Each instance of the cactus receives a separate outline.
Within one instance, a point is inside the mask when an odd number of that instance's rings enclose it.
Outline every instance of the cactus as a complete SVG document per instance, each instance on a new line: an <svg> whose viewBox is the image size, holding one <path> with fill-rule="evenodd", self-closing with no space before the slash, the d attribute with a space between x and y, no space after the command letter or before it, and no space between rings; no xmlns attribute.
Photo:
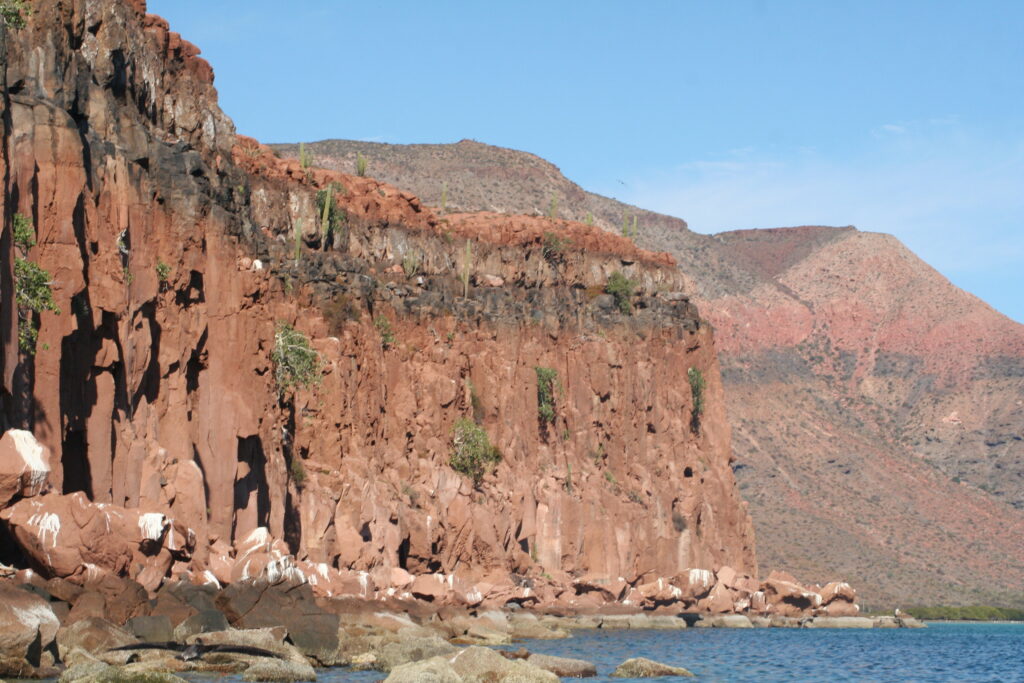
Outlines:
<svg viewBox="0 0 1024 683"><path fill-rule="evenodd" d="M306 149L304 143L299 143L299 158L300 166L303 170L308 169L312 166L313 160L312 153Z"/></svg>
<svg viewBox="0 0 1024 683"><path fill-rule="evenodd" d="M324 198L321 219L321 230L325 245L327 239L330 227L330 219L333 208L332 201L333 184L329 184L326 190L326 194Z"/></svg>
<svg viewBox="0 0 1024 683"><path fill-rule="evenodd" d="M472 246L471 241L467 238L465 249L465 253L461 278L460 278L463 284L463 296L468 298L468 289L472 259Z"/></svg>
<svg viewBox="0 0 1024 683"><path fill-rule="evenodd" d="M367 158L363 156L360 152L357 152L356 165L356 172L357 176L361 177L365 177L367 172L368 162Z"/></svg>

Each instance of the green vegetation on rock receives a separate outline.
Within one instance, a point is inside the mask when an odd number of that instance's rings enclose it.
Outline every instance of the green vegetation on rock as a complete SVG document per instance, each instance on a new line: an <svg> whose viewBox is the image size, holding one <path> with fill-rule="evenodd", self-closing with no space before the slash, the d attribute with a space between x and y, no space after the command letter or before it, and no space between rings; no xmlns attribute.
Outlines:
<svg viewBox="0 0 1024 683"><path fill-rule="evenodd" d="M491 444L485 430L471 419L464 417L458 420L454 427L453 449L450 460L451 467L458 472L470 477L473 481L475 486L479 486L485 474L491 470L496 463L500 462L501 455L498 449Z"/></svg>
<svg viewBox="0 0 1024 683"><path fill-rule="evenodd" d="M0 20L8 27L15 30L21 29L25 27L27 18L31 13L31 9L26 0L0 0Z"/></svg>
<svg viewBox="0 0 1024 683"><path fill-rule="evenodd" d="M615 271L610 276L605 286L605 292L613 296L616 304L621 312L626 315L632 315L632 304L631 300L636 286L636 282L626 277L619 271Z"/></svg>
<svg viewBox="0 0 1024 683"><path fill-rule="evenodd" d="M359 152L357 152L356 163L356 175L360 177L365 177L367 173L368 167L368 159Z"/></svg>
<svg viewBox="0 0 1024 683"><path fill-rule="evenodd" d="M15 256L14 270L15 288L15 297L19 318L18 330L19 348L23 353L30 355L34 354L38 337L38 314L48 310L58 314L60 310L53 299L49 272L27 259L28 250L37 243L31 220L21 214L16 214L13 221L14 243L22 252L23 256Z"/></svg>
<svg viewBox="0 0 1024 683"><path fill-rule="evenodd" d="M299 387L306 387L319 383L322 366L322 361L317 351L312 348L308 339L305 335L287 323L279 322L276 327L274 348L270 354L274 367L274 376L280 396Z"/></svg>
<svg viewBox="0 0 1024 683"><path fill-rule="evenodd" d="M553 265L557 265L564 262L565 251L572 241L567 237L563 237L552 231L546 231L543 236L541 253L544 259Z"/></svg>
<svg viewBox="0 0 1024 683"><path fill-rule="evenodd" d="M537 379L537 391L538 413L539 419L542 425L555 422L555 391L558 384L557 371L549 367L535 366L535 371Z"/></svg>
<svg viewBox="0 0 1024 683"><path fill-rule="evenodd" d="M909 615L922 620L1005 621L1024 621L1024 609L999 607L979 605L971 606L946 606L912 607L905 610Z"/></svg>
<svg viewBox="0 0 1024 683"><path fill-rule="evenodd" d="M374 325L380 336L382 348L386 350L393 346L396 343L397 339L393 331L389 320L385 316L381 315L374 320Z"/></svg>
<svg viewBox="0 0 1024 683"><path fill-rule="evenodd" d="M702 373L698 368L690 367L687 372L689 382L693 401L693 406L691 412L691 430L695 433L699 432L700 426L700 422L704 409L704 400L705 380Z"/></svg>

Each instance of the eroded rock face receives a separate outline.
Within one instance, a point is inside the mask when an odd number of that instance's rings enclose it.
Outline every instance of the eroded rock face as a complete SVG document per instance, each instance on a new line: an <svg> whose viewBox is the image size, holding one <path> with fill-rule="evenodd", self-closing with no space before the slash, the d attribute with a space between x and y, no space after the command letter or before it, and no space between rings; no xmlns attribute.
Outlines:
<svg viewBox="0 0 1024 683"><path fill-rule="evenodd" d="M9 286L3 287L2 420L6 426L29 427L49 452L53 494L23 499L2 513L4 522L33 565L48 576L98 581L105 573L132 578L151 592L170 576L213 586L250 580L306 580L320 595L405 596L470 605L601 604L608 596L573 586L574 576L614 582L618 598L640 595L631 587L698 568L709 573L724 565L756 575L752 526L730 469L730 443L712 334L683 292L685 281L669 259L579 223L481 214L440 219L415 197L386 184L279 160L254 141L238 138L217 105L211 70L194 48L134 3L78 1L37 7L26 30L5 36L4 102L11 126L2 130L5 229L16 212L32 217L39 242L29 256L50 272L60 314L43 313L35 356L19 354ZM277 322L292 323L311 339L323 362L318 384L281 394L271 359ZM478 483L450 468L454 423L472 416L502 455ZM540 419L537 367L556 374L551 420ZM633 280L635 290L618 301L602 290L615 271ZM325 225L316 194L329 188L342 221ZM704 378L703 411L695 418L691 368ZM12 253L5 236L2 272L10 278ZM553 249L554 232L568 239Z"/></svg>

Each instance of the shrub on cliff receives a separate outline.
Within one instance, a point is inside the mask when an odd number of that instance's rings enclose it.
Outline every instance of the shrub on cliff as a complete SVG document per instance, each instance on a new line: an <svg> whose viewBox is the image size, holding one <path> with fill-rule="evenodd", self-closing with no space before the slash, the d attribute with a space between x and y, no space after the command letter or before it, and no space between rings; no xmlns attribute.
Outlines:
<svg viewBox="0 0 1024 683"><path fill-rule="evenodd" d="M458 472L472 478L475 486L479 486L485 474L492 469L495 464L501 460L501 455L499 450L491 444L485 430L469 418L463 417L457 421L454 428L453 449L450 460L451 467Z"/></svg>
<svg viewBox="0 0 1024 683"><path fill-rule="evenodd" d="M551 368L536 366L535 370L537 381L538 416L542 426L555 421L555 392L557 385L557 371Z"/></svg>
<svg viewBox="0 0 1024 683"><path fill-rule="evenodd" d="M565 251L571 245L571 240L566 237L561 237L556 233L549 231L545 231L543 236L542 245L542 255L544 259L554 266L564 263L565 259Z"/></svg>
<svg viewBox="0 0 1024 683"><path fill-rule="evenodd" d="M631 300L636 286L636 282L626 277L620 271L616 271L611 274L605 286L605 292L613 296L616 304L621 312L626 315L632 315L632 304Z"/></svg>
<svg viewBox="0 0 1024 683"><path fill-rule="evenodd" d="M13 29L17 30L25 27L27 16L32 12L26 0L0 0L0 18L5 25Z"/></svg>
<svg viewBox="0 0 1024 683"><path fill-rule="evenodd" d="M18 327L19 349L27 355L34 354L38 335L38 314L48 310L59 314L60 310L53 299L49 272L27 259L29 249L36 244L35 234L30 220L22 214L15 214L13 221L13 236L16 247L22 252L22 256L15 256L14 270L15 286L15 297L19 319Z"/></svg>
<svg viewBox="0 0 1024 683"><path fill-rule="evenodd" d="M705 381L701 372L698 368L690 367L687 373L693 401L693 406L691 412L691 430L695 433L699 432L701 418L704 408L704 397Z"/></svg>
<svg viewBox="0 0 1024 683"><path fill-rule="evenodd" d="M297 388L319 383L322 364L320 356L310 345L309 341L304 334L285 323L278 322L275 332L275 344L271 356L274 367L274 375L280 396Z"/></svg>

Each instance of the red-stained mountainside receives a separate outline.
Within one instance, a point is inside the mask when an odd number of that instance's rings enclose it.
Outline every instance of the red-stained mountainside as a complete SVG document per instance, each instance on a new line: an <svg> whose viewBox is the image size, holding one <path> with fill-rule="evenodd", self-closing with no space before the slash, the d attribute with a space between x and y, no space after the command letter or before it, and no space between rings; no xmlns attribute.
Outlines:
<svg viewBox="0 0 1024 683"><path fill-rule="evenodd" d="M740 468L736 474L752 506L759 533L762 562L790 562L812 577L826 567L814 554L827 546L832 563L869 588L869 598L927 601L1012 601L1024 583L1024 549L1010 541L1024 531L1024 328L953 285L892 237L852 229L802 228L728 232L713 236L718 249L758 279L748 290L701 300L702 310L716 328Z"/></svg>

